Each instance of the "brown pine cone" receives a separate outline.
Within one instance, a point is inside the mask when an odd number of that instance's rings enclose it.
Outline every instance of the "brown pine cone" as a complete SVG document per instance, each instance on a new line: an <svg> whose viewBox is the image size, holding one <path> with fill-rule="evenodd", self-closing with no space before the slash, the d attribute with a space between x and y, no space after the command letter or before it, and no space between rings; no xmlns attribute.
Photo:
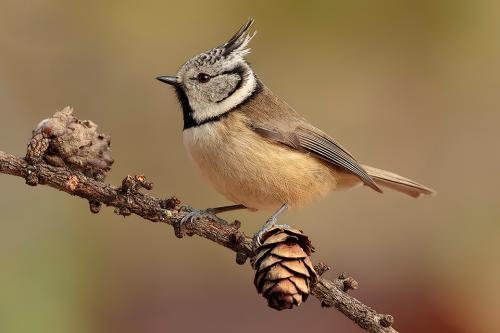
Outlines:
<svg viewBox="0 0 500 333"><path fill-rule="evenodd" d="M273 228L262 236L262 245L256 251L256 255L251 259L252 266L256 271L254 282L258 292L262 294L268 301L268 305L272 308L279 310L290 309L295 305L297 306L306 300L310 292L310 286L317 281L318 276L313 267L310 256L314 250L308 238L301 231L293 229Z"/></svg>

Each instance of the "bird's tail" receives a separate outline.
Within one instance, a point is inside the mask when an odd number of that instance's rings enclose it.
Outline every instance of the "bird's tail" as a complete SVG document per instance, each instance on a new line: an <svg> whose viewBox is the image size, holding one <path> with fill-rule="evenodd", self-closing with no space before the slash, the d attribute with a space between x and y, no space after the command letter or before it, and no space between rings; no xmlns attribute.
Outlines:
<svg viewBox="0 0 500 333"><path fill-rule="evenodd" d="M435 194L435 191L412 180L403 177L394 173L387 171L364 165L362 166L368 174L375 182L378 185L392 189L403 193L416 198L423 194Z"/></svg>

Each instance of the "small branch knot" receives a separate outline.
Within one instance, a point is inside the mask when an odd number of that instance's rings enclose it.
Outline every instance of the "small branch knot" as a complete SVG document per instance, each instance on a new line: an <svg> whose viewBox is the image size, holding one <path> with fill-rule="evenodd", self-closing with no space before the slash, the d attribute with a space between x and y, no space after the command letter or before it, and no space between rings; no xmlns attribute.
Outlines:
<svg viewBox="0 0 500 333"><path fill-rule="evenodd" d="M99 202L94 200L90 200L89 202L89 206L90 210L93 214L95 214L99 213L100 210L102 206L103 205Z"/></svg>
<svg viewBox="0 0 500 333"><path fill-rule="evenodd" d="M355 290L359 288L359 284L353 277L349 276L344 272L339 275L339 280L341 280L343 288L343 291L346 292L350 290Z"/></svg>
<svg viewBox="0 0 500 333"><path fill-rule="evenodd" d="M236 229L240 229L241 227L241 221L237 220L236 220L232 223L230 224Z"/></svg>
<svg viewBox="0 0 500 333"><path fill-rule="evenodd" d="M234 232L229 235L229 241L234 244L238 244L240 240L240 236L238 232Z"/></svg>
<svg viewBox="0 0 500 333"><path fill-rule="evenodd" d="M68 179L66 183L67 188L71 191L75 191L78 186L79 181L77 176L75 175L71 175Z"/></svg>
<svg viewBox="0 0 500 333"><path fill-rule="evenodd" d="M116 213L114 214L120 215L126 217L131 215L131 212L129 208L125 207L116 207L114 211Z"/></svg>
<svg viewBox="0 0 500 333"><path fill-rule="evenodd" d="M120 191L124 194L133 194L138 193L141 188L143 188L147 190L152 190L153 188L153 183L146 180L146 177L143 175L137 175L133 176L127 175L128 176L123 179L122 184Z"/></svg>
<svg viewBox="0 0 500 333"><path fill-rule="evenodd" d="M314 266L314 268L318 275L321 276L326 272L332 268L323 262L320 262Z"/></svg>
<svg viewBox="0 0 500 333"><path fill-rule="evenodd" d="M173 196L170 198L160 200L160 206L162 209L169 210L176 209L181 203L181 202L177 197Z"/></svg>
<svg viewBox="0 0 500 333"><path fill-rule="evenodd" d="M387 328L392 326L394 322L394 318L392 315L388 315L382 315L382 317L379 321L380 325L383 327Z"/></svg>
<svg viewBox="0 0 500 333"><path fill-rule="evenodd" d="M238 229L240 226L241 222L236 220L232 225L234 226L236 230L232 233L230 234L228 239L232 244L236 245L240 245L245 239L245 237ZM241 265L245 264L248 258L248 256L245 252L236 250L236 263L240 265Z"/></svg>
<svg viewBox="0 0 500 333"><path fill-rule="evenodd" d="M240 265L244 265L246 262L248 258L248 257L245 253L241 252L237 252L236 255L236 263Z"/></svg>
<svg viewBox="0 0 500 333"><path fill-rule="evenodd" d="M27 185L31 186L35 186L38 185L39 181L38 176L38 172L36 166L32 165L28 165L26 168L25 180Z"/></svg>

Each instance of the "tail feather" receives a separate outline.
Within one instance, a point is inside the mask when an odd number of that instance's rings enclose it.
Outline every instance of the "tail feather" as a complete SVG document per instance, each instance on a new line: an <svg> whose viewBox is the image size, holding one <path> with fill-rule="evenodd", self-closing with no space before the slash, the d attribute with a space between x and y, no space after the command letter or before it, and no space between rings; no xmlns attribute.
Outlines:
<svg viewBox="0 0 500 333"><path fill-rule="evenodd" d="M423 194L435 194L435 191L412 180L403 177L394 173L387 171L364 165L361 167L363 167L370 177L374 180L376 184L382 186L395 190L416 198Z"/></svg>

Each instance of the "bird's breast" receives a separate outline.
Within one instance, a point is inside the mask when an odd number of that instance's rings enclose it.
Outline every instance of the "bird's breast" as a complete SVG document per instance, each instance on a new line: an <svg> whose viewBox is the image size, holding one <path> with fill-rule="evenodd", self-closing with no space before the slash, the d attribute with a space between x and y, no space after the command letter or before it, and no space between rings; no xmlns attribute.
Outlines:
<svg viewBox="0 0 500 333"><path fill-rule="evenodd" d="M207 178L217 190L235 203L242 204L249 208L272 210L287 202L292 208L302 206L319 197L324 195L336 187L335 170L308 154L268 141L251 130L240 116L232 115L222 120L187 129L183 133L183 141L192 160L203 177Z"/></svg>

